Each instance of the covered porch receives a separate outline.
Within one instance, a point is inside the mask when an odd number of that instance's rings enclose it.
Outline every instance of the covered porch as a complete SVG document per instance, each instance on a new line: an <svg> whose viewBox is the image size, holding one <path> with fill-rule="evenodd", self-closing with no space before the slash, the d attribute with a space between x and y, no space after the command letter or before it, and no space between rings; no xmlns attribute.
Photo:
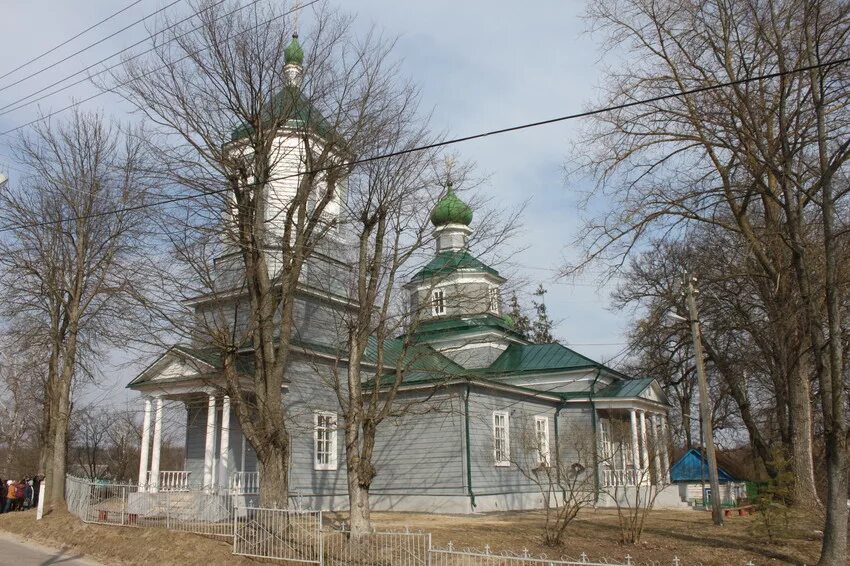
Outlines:
<svg viewBox="0 0 850 566"><path fill-rule="evenodd" d="M167 400L184 402L187 409L187 432L192 426L193 407L198 407L201 394L192 394L147 396L143 398L144 410L138 481L139 491L152 493L161 492L175 492L204 491L209 493L226 491L234 495L254 495L259 493L259 473L256 468L256 459L238 427L230 425L235 419L232 414L229 397L208 393L203 397L206 403L206 419L200 424L205 430L202 460L191 458L192 447L187 433L187 445L185 451L184 470L160 470L162 444L164 404Z"/></svg>
<svg viewBox="0 0 850 566"><path fill-rule="evenodd" d="M139 491L148 493L199 491L209 493L227 493L235 495L255 495L259 493L259 477L256 456L244 436L232 409L230 397L222 393L215 383L221 379L216 362L201 351L180 347L172 347L127 386L142 394L143 420L138 477ZM161 470L162 446L165 422L166 404L172 409L176 405L185 408L185 441L183 469Z"/></svg>
<svg viewBox="0 0 850 566"><path fill-rule="evenodd" d="M598 454L601 486L608 488L644 486L652 485L661 488L670 484L670 435L667 416L668 404L663 392L655 380L631 380L603 390L596 404L599 443Z"/></svg>

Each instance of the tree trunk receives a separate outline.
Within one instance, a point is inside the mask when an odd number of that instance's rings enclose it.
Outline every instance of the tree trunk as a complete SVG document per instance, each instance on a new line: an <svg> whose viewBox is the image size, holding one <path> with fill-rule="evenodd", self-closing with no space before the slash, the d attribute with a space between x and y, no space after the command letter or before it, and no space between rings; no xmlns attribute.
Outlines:
<svg viewBox="0 0 850 566"><path fill-rule="evenodd" d="M350 514L350 535L353 540L358 540L371 532L370 504L369 495L369 487L361 485L356 473L348 472L348 483Z"/></svg>
<svg viewBox="0 0 850 566"><path fill-rule="evenodd" d="M288 476L289 444L277 444L265 446L257 452L260 475L259 506L269 508L288 508L289 480Z"/></svg>
<svg viewBox="0 0 850 566"><path fill-rule="evenodd" d="M69 424L71 408L70 403L71 378L69 374L67 378L63 377L59 385L58 398L56 404L56 411L53 419L54 423L54 429L51 471L51 478L48 484L50 488L50 503L55 506L65 505L65 475L67 467L67 453ZM63 368L63 375L66 369Z"/></svg>
<svg viewBox="0 0 850 566"><path fill-rule="evenodd" d="M821 505L815 486L812 446L812 414L808 379L803 372L798 370L789 376L789 398L791 406L791 412L795 417L790 419L791 445L791 465L795 478L792 500L793 505L802 508L817 507Z"/></svg>

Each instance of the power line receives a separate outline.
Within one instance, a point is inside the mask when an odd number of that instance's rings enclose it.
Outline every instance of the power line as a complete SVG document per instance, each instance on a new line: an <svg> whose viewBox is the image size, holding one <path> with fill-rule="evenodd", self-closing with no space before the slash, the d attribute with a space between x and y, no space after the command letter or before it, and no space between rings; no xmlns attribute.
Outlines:
<svg viewBox="0 0 850 566"><path fill-rule="evenodd" d="M7 135L31 125L39 122L101 96L113 90L103 90L81 100L74 102L69 105L23 124L14 128L0 132L0 136ZM225 38L225 42L249 31L255 30L262 26L277 20L290 14L319 2L319 0L313 0L301 6L299 6L279 15L259 23L252 27ZM177 63L182 61L209 49L209 46L186 55L172 62L171 64ZM253 0L252 2L219 17L216 21L229 16L247 7L259 2L261 0ZM168 68L169 64L166 64L148 71L143 76ZM87 78L66 86L47 96L51 95L76 85L87 80ZM80 71L83 72L96 65L128 49L128 48L110 56L95 64ZM200 29L201 25L181 35L176 38L172 38L169 42L189 34ZM130 60L155 50L155 47L144 52L138 54L130 58ZM96 76L124 63L123 62L108 68L92 76ZM198 14L194 14L169 27L168 29L193 17ZM0 115L22 108L27 105L23 105L1 113ZM116 87L128 84L130 80L116 84ZM205 9L209 9L221 3L225 0L220 0L215 4ZM71 76L79 74L78 72L58 82L62 82ZM143 43L147 41L147 37L146 39L138 43ZM40 100L46 97L42 97L37 100ZM9 105L2 107L5 108Z"/></svg>
<svg viewBox="0 0 850 566"><path fill-rule="evenodd" d="M131 56L125 61L121 61L84 78L62 87L28 102L24 101L89 70L119 55L147 42L151 38L147 37L100 60L60 79L40 89L0 107L0 115L5 115L16 111L69 89L79 84L87 82L92 78L107 72L139 57L155 51L157 46ZM204 11L212 9L226 0L219 0L213 4L180 20L153 34L154 37L190 20ZM254 0L248 4L243 5L226 14L219 17L216 21L229 16L259 2L261 0ZM163 42L161 47L201 29L202 24L176 37ZM104 93L99 93L95 96L99 96Z"/></svg>
<svg viewBox="0 0 850 566"><path fill-rule="evenodd" d="M34 57L14 68L0 76L1 80L13 73L39 60L49 54L64 46L104 23L108 21L132 7L140 3L143 0L135 0L135 1L106 17L52 48Z"/></svg>
<svg viewBox="0 0 850 566"><path fill-rule="evenodd" d="M269 181L277 181L295 178L306 174L315 175L338 168L347 167L405 155L499 135L629 108L657 102L716 90L733 86L771 79L850 62L850 56L830 61L783 71L754 76L687 90L561 116L487 131L415 147L330 165L305 172L286 175ZM0 228L0 233L21 228L32 228L134 211L196 199L205 196L213 196L228 192L230 188L223 188L190 195L172 197L155 202L118 208L111 211L107 211L63 219ZM36 120L0 134L5 135L28 125L50 117L58 111ZM314 0L306 6L319 0Z"/></svg>
<svg viewBox="0 0 850 566"><path fill-rule="evenodd" d="M38 75L82 53L127 30L152 17L183 1L184 0L173 0L172 2L150 14L116 31L109 35L98 40L60 60L53 63L18 80L0 88L0 92L7 90L9 88Z"/></svg>

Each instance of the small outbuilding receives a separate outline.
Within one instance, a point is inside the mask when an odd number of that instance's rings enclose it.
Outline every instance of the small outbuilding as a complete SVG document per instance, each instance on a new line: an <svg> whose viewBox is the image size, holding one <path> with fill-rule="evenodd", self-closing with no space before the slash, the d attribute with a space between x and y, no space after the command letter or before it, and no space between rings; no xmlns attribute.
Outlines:
<svg viewBox="0 0 850 566"><path fill-rule="evenodd" d="M711 500L711 492L708 461L699 450L691 448L686 452L671 466L670 473L672 483L679 486L679 494L683 501L692 504L700 504ZM718 465L718 475L721 500L724 505L736 505L742 499L746 497L746 483L736 478Z"/></svg>

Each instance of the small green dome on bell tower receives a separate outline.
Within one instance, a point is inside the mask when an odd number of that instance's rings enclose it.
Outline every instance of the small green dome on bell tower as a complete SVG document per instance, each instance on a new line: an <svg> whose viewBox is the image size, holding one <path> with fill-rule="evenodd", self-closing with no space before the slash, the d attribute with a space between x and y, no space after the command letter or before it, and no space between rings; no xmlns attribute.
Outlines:
<svg viewBox="0 0 850 566"><path fill-rule="evenodd" d="M304 57L304 52L298 40L298 34L294 33L291 41L284 51L285 59L285 64L303 65Z"/></svg>
<svg viewBox="0 0 850 566"><path fill-rule="evenodd" d="M430 217L431 221L434 226L442 226L448 224L455 224L470 225L473 217L473 213L471 208L454 194L452 181L450 179L447 183L447 192L437 203L431 213Z"/></svg>

